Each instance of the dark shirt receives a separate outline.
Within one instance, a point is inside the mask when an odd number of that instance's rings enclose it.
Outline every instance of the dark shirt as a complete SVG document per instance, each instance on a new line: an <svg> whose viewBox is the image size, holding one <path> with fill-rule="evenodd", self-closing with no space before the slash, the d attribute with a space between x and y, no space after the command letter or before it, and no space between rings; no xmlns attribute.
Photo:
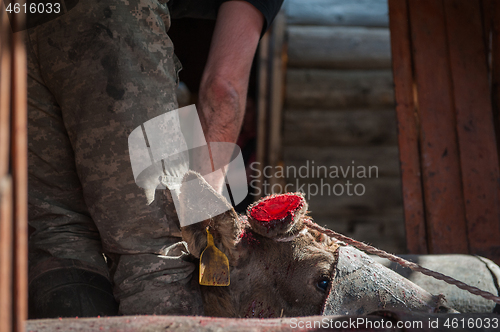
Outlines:
<svg viewBox="0 0 500 332"><path fill-rule="evenodd" d="M216 19L217 14L219 7L222 3L231 0L170 0L168 3L169 10L172 18L181 18L185 17L207 19ZM282 6L283 0L243 0L255 6L264 16L264 24L262 34L267 30Z"/></svg>

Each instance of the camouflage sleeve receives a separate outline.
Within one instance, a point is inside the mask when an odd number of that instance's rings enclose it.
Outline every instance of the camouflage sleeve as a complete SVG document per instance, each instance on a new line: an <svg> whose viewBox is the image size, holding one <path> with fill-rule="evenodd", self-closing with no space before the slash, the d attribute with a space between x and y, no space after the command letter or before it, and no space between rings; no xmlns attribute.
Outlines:
<svg viewBox="0 0 500 332"><path fill-rule="evenodd" d="M166 299L173 294L172 288L186 297L181 304L151 308L153 301L147 307L154 313L198 314L200 309L199 301L190 285L193 264L185 260L183 255L167 256L166 249L180 242L180 234L173 205L164 195L159 195L153 204L148 205L143 189L137 186L133 177L128 148L128 137L132 131L154 117L178 108L175 93L180 66L174 55L174 48L167 32L170 25L170 16L165 0L82 0L65 14L29 30L29 47L31 51L31 85L38 88L29 91L31 101L30 148L30 177L35 180L30 188L31 215L29 224L37 229L30 239L30 247L39 251L51 250L51 256L82 260L92 251L98 257L100 249L112 257L113 271L120 271L114 277L117 299L123 303L133 304L121 309L124 314L146 313L143 305L151 297ZM144 302L127 301L133 294ZM68 196L66 186L75 192ZM164 128L164 136L168 137L169 128ZM130 288L131 280L140 283ZM73 219L69 217L75 211L79 213ZM177 282L170 287L166 286L170 281ZM94 241L91 245L85 245L89 240Z"/></svg>

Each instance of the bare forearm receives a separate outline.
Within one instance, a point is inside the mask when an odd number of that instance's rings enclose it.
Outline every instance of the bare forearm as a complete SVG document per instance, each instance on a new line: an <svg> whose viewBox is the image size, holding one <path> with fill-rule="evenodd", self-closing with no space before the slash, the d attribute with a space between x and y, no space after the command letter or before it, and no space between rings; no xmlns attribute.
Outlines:
<svg viewBox="0 0 500 332"><path fill-rule="evenodd" d="M254 7L245 1L230 1L222 4L219 10L218 16L207 64L205 68L200 87L199 111L201 116L204 133L207 142L228 142L235 143L238 137L244 115L250 71L253 59L258 43L263 23L263 15ZM211 184L219 191L223 180L217 177Z"/></svg>
<svg viewBox="0 0 500 332"><path fill-rule="evenodd" d="M247 91L247 87L243 86L237 87L231 84L231 82L223 78L216 78L214 79L207 79L204 83L204 88L200 92L200 97L199 106L201 114L204 133L207 142L229 142L234 143L238 137L244 115Z"/></svg>

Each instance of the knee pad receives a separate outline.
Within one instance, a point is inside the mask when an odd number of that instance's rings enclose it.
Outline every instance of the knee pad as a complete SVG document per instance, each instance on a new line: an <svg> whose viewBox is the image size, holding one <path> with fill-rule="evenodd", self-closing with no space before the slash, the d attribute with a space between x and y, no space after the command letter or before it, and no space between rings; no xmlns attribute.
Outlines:
<svg viewBox="0 0 500 332"><path fill-rule="evenodd" d="M118 311L118 304L113 295L111 282L105 277L97 273L77 268L51 270L40 275L30 282L29 289L29 319L65 317L75 317L110 316L117 315Z"/></svg>

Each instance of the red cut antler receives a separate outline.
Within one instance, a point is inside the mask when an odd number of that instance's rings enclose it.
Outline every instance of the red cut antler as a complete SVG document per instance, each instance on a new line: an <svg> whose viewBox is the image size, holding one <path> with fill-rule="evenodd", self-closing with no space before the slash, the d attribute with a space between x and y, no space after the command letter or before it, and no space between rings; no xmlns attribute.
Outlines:
<svg viewBox="0 0 500 332"><path fill-rule="evenodd" d="M273 195L262 199L249 207L247 211L248 220L254 231L266 237L274 237L292 233L296 230L300 230L302 224L301 219L307 210L307 204L301 193L288 193L287 194Z"/></svg>

